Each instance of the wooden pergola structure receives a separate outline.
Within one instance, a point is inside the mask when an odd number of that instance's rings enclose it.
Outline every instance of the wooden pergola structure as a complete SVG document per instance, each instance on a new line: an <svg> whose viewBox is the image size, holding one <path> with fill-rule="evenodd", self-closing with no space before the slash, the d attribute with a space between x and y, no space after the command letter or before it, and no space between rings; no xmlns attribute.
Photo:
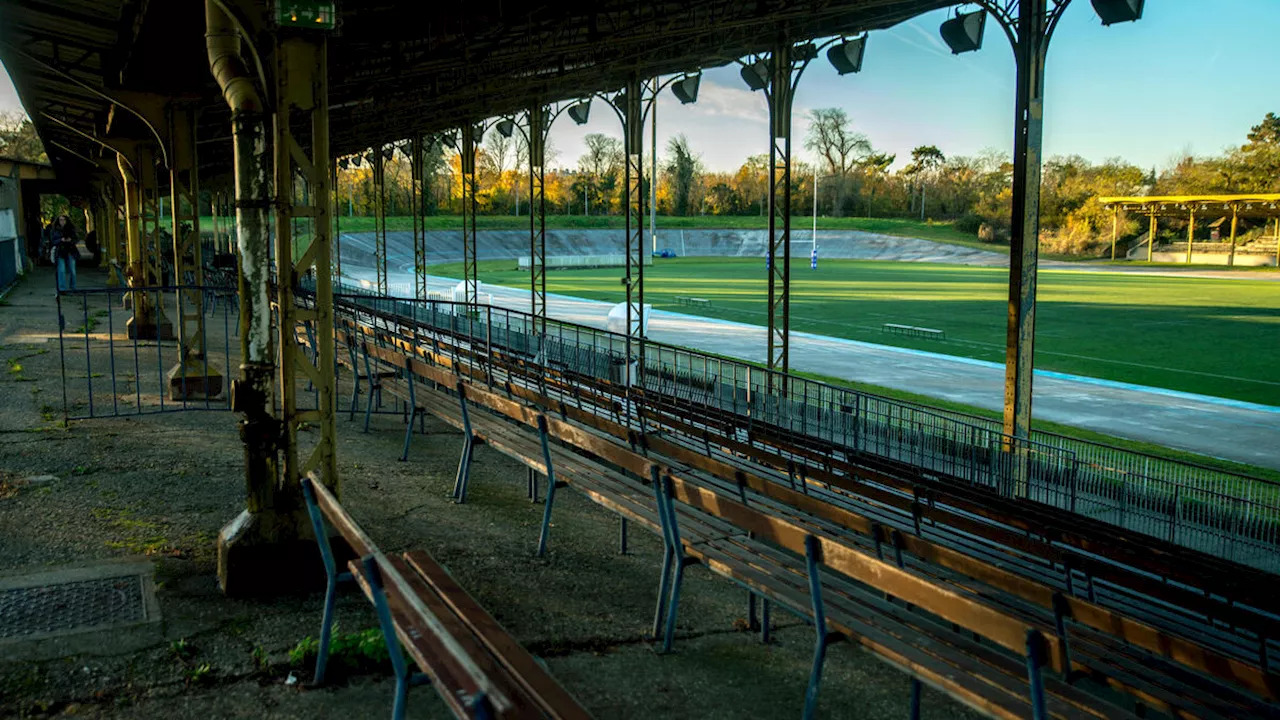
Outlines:
<svg viewBox="0 0 1280 720"><path fill-rule="evenodd" d="M1216 214L1221 217L1231 216L1229 244L1231 248L1228 265L1234 265L1238 222L1241 217L1264 219L1268 223L1275 220L1277 229L1277 255L1280 259L1280 194L1224 194L1098 197L1099 203L1113 211L1113 226L1111 259L1115 260L1118 235L1118 218L1121 210L1148 216L1150 224L1147 261L1151 261L1159 217L1189 218L1186 263L1192 263L1194 238L1197 216L1203 217L1208 214Z"/></svg>

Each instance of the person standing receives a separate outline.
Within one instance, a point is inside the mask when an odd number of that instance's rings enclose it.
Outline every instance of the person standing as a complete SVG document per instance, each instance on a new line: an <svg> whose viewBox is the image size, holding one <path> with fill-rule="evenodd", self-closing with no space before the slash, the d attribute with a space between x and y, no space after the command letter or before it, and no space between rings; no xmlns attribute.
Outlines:
<svg viewBox="0 0 1280 720"><path fill-rule="evenodd" d="M67 215L59 215L53 224L50 233L54 250L58 292L76 291L76 264L79 254L74 227L71 224Z"/></svg>

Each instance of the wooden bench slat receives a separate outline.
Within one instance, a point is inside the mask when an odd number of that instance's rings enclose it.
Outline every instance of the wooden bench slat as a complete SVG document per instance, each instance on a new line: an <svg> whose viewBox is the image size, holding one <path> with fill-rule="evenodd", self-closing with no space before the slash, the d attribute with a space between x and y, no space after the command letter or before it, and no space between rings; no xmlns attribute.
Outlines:
<svg viewBox="0 0 1280 720"><path fill-rule="evenodd" d="M430 632L425 632L422 623L416 620L402 589L396 586L384 585L384 592L398 637L405 650L428 676L437 689L440 697L457 716L466 717L472 713L467 701L478 694L480 687L453 657L448 649L438 636ZM373 592L360 561L354 559L347 566L366 597L372 602Z"/></svg>
<svg viewBox="0 0 1280 720"><path fill-rule="evenodd" d="M424 576L419 567L428 563L439 565L426 551L418 550L396 556L388 556L387 561L400 572L416 597L421 598L446 628L453 634L484 673L504 690L512 702L511 717L537 717L537 711L529 698L524 696L523 684L519 681L518 672L513 674L502 656L493 649L487 639L478 635L470 618L460 612L455 603L441 593L439 587Z"/></svg>
<svg viewBox="0 0 1280 720"><path fill-rule="evenodd" d="M519 644L471 595L456 582L448 572L424 551L412 551L404 554L405 561L488 649L549 717L565 720L587 720L591 717L524 647Z"/></svg>

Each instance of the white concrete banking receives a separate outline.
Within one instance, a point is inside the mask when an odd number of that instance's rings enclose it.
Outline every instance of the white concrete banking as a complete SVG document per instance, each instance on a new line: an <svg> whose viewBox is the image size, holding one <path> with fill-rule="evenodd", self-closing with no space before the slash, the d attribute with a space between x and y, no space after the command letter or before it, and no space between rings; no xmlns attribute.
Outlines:
<svg viewBox="0 0 1280 720"><path fill-rule="evenodd" d="M1220 398L1047 371L1037 370L1034 398L1035 417L1102 433L1280 470L1280 453L1275 451L1275 438L1280 436L1280 408ZM792 369L881 386L998 411L1003 405L1004 367L997 363L798 332L792 335ZM649 336L656 341L693 348L755 362L765 362L766 331L765 327L654 309L649 325ZM604 329L612 303L548 294L548 312L554 318ZM529 293L523 290L487 285L496 305L524 311L529 307ZM452 286L458 281L431 275L428 287ZM400 278L398 291L408 294L413 280Z"/></svg>

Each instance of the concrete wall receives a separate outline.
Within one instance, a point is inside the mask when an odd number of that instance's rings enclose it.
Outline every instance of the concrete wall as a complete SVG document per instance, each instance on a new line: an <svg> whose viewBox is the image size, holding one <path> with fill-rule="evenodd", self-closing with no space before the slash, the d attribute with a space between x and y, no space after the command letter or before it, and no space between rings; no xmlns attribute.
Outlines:
<svg viewBox="0 0 1280 720"><path fill-rule="evenodd" d="M1007 251L986 251L922 240L855 231L818 231L817 238L820 258L905 261L979 265L1008 265ZM671 248L679 257L764 257L767 249L767 230L663 230L659 227L657 249ZM546 251L548 256L621 255L625 253L624 231L620 230L548 230ZM482 231L477 234L478 257L482 260L510 259L514 270L520 257L527 256L529 251L529 231ZM462 262L461 230L449 231L430 231L427 235L427 263L432 264ZM342 263L351 267L372 267L374 262L374 237L372 233L343 233L341 239ZM411 232L390 232L388 236L388 265L392 270L412 273L414 261ZM811 231L793 231L791 246L793 262L807 263L813 241Z"/></svg>
<svg viewBox="0 0 1280 720"><path fill-rule="evenodd" d="M1235 266L1276 266L1276 254L1250 253L1236 253L1234 262ZM1229 253L1201 253L1193 250L1191 261L1195 264L1218 265L1227 266L1230 258ZM1179 252L1157 251L1152 254L1152 262L1177 264L1186 262L1186 253L1185 249Z"/></svg>

